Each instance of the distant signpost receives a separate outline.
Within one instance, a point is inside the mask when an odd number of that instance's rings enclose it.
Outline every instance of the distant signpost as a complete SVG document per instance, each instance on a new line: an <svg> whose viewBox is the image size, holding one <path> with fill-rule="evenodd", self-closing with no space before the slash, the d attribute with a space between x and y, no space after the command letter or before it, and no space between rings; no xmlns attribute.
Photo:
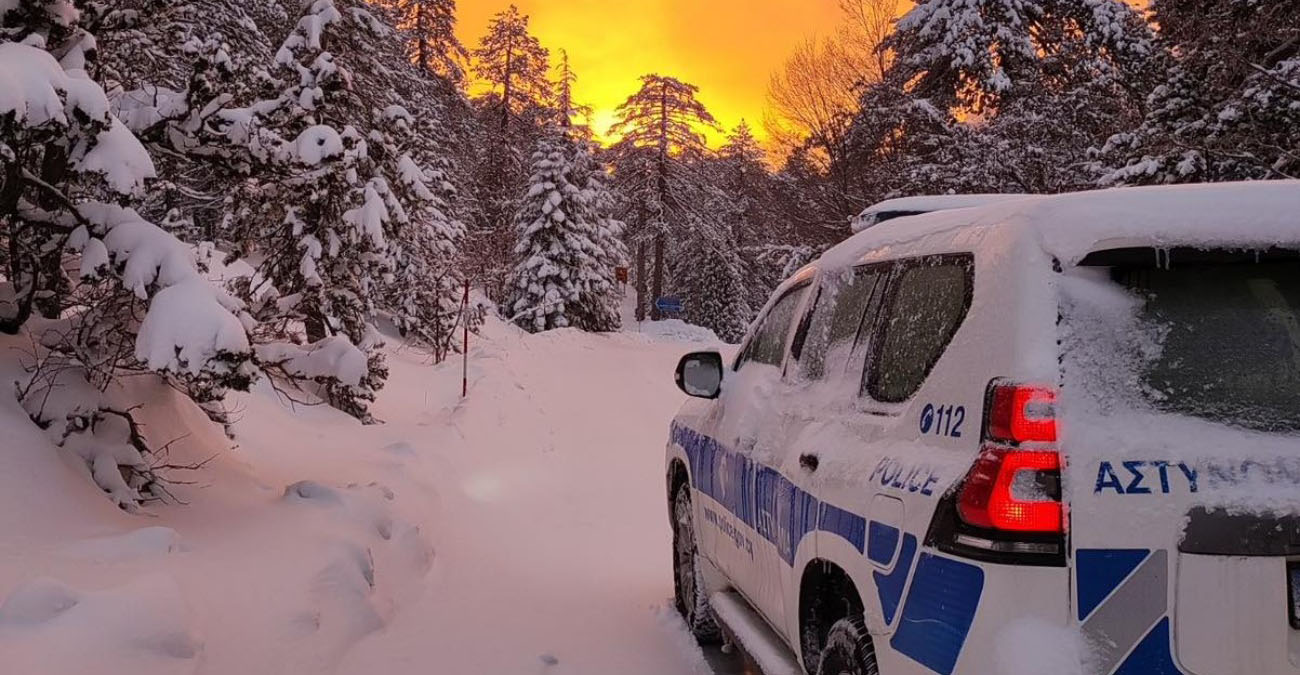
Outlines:
<svg viewBox="0 0 1300 675"><path fill-rule="evenodd" d="M682 312L683 304L680 298L672 297L661 297L656 300L655 305L658 310L663 314L678 315Z"/></svg>

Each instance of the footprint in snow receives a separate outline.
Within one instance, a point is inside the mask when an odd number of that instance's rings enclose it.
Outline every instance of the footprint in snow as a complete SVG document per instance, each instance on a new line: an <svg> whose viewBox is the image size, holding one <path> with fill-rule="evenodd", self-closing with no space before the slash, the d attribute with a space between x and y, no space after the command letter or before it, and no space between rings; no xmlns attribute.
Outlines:
<svg viewBox="0 0 1300 675"><path fill-rule="evenodd" d="M397 441L384 446L382 450L394 455L409 457L417 455L412 444L406 441Z"/></svg>

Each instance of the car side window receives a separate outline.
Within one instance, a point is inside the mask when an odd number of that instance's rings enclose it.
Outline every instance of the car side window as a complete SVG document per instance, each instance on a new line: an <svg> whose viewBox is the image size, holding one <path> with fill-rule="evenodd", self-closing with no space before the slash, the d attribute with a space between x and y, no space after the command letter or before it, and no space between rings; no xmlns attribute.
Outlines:
<svg viewBox="0 0 1300 675"><path fill-rule="evenodd" d="M888 403L904 402L917 392L951 341L968 312L973 295L973 257L966 253L925 258L905 262L897 276L876 337L871 360L864 374L863 391L876 401Z"/></svg>
<svg viewBox="0 0 1300 675"><path fill-rule="evenodd" d="M834 372L842 372L848 363L850 355L862 346L864 331L870 330L870 307L876 303L889 271L888 264L856 268L830 278L823 284L818 304L812 315L799 363L800 378L807 380L819 380Z"/></svg>
<svg viewBox="0 0 1300 675"><path fill-rule="evenodd" d="M807 283L788 291L775 303L761 321L741 355L736 366L737 370L752 361L780 367L784 356L789 330L803 293L807 287Z"/></svg>

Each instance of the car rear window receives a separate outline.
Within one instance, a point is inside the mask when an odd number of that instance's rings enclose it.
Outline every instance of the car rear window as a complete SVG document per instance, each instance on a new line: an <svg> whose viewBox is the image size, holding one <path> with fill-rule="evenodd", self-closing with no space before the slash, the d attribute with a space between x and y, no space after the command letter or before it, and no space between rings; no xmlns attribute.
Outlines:
<svg viewBox="0 0 1300 675"><path fill-rule="evenodd" d="M869 366L865 373L863 390L876 401L894 403L905 401L918 391L959 328L970 306L973 290L973 258L966 254L931 257L905 262L894 285L892 301L887 305Z"/></svg>
<svg viewBox="0 0 1300 675"><path fill-rule="evenodd" d="M1300 255L1244 253L1166 252L1161 264L1150 250L1138 257L1142 263L1116 264L1111 270L1111 278L1142 298L1141 320L1159 331L1160 345L1156 354L1141 365L1142 395L1158 409L1268 432L1300 432Z"/></svg>

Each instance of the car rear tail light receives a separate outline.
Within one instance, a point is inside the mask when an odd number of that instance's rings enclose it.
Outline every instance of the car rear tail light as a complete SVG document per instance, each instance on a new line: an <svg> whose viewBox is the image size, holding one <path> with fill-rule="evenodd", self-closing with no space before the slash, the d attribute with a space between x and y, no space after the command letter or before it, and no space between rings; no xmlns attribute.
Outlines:
<svg viewBox="0 0 1300 675"><path fill-rule="evenodd" d="M1056 391L1050 387L993 380L987 389L981 452L963 480L943 499L927 540L939 549L979 559L1015 564L1064 565L1065 518L1061 489L1062 458L1057 448Z"/></svg>
<svg viewBox="0 0 1300 675"><path fill-rule="evenodd" d="M992 446L986 446L968 475L960 491L957 506L960 517L967 523L977 527L1008 531L1035 532L1063 532L1062 509L1059 492L1060 456L1053 450L1029 450Z"/></svg>

